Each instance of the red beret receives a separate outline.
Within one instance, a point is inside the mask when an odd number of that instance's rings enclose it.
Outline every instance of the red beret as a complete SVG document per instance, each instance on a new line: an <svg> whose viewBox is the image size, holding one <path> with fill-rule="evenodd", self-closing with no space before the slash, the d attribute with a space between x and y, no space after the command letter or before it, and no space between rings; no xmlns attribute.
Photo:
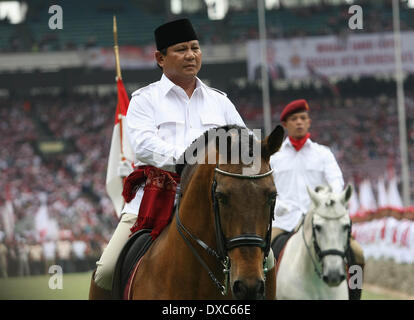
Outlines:
<svg viewBox="0 0 414 320"><path fill-rule="evenodd" d="M280 121L285 121L287 116L293 113L294 112L302 110L304 111L308 111L309 109L309 107L307 101L303 99L298 99L300 100L295 100L289 103L283 110L280 117Z"/></svg>

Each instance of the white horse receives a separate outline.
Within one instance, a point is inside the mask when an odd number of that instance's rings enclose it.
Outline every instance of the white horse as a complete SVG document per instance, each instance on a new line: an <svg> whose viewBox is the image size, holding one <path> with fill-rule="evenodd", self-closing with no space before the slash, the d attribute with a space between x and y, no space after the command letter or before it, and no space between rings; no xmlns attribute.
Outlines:
<svg viewBox="0 0 414 320"><path fill-rule="evenodd" d="M351 222L347 208L347 205L352 193L352 188L349 184L342 193L336 194L326 187L318 187L314 190L306 188L312 201L309 211L304 218L298 230L288 241L285 247L283 255L279 265L276 282L276 299L340 299L345 300L349 298L345 261L346 254L349 249L351 226Z"/></svg>

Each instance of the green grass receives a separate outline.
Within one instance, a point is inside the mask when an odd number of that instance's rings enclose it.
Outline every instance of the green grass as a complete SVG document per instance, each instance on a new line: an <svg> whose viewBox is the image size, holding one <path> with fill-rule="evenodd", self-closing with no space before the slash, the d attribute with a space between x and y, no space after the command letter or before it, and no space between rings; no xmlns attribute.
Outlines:
<svg viewBox="0 0 414 320"><path fill-rule="evenodd" d="M46 275L26 277L13 277L6 279L0 279L0 300L84 300L88 299L90 281L92 272L63 274L62 289L49 289L49 283L51 275Z"/></svg>
<svg viewBox="0 0 414 320"><path fill-rule="evenodd" d="M90 281L92 272L65 274L63 276L62 289L50 289L49 286L50 276L48 275L25 277L13 277L6 279L0 279L0 300L84 300L88 299ZM398 300L399 298L394 296L375 293L363 289L362 300Z"/></svg>
<svg viewBox="0 0 414 320"><path fill-rule="evenodd" d="M362 299L360 300L399 300L399 298L391 295L385 295L371 292L367 290L363 290L362 295Z"/></svg>

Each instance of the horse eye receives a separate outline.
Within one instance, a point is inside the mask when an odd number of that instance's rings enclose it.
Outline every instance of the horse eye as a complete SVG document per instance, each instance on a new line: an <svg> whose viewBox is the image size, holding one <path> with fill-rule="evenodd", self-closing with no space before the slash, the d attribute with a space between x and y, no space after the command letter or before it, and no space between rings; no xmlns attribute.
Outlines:
<svg viewBox="0 0 414 320"><path fill-rule="evenodd" d="M274 193L270 194L268 199L268 203L270 206L274 206L276 201L277 193Z"/></svg>
<svg viewBox="0 0 414 320"><path fill-rule="evenodd" d="M320 232L322 228L320 225L314 225L315 230L318 232Z"/></svg>
<svg viewBox="0 0 414 320"><path fill-rule="evenodd" d="M218 192L216 192L215 195L216 199L218 199L220 203L225 204L227 203L227 199L228 200L226 195L222 193Z"/></svg>

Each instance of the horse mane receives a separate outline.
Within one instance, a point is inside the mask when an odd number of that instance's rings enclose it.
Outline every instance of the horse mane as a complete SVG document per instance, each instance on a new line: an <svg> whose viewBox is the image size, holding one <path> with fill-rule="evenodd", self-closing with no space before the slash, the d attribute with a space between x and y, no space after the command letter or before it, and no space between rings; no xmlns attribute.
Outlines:
<svg viewBox="0 0 414 320"><path fill-rule="evenodd" d="M228 132L233 129L236 129L239 134L239 137L241 137L241 129L247 129L246 127L242 127L237 125L226 125L224 126L211 128L207 130L200 136L191 143L178 159L175 168L176 173L181 174L188 164L185 155L188 149L192 148L194 145L199 143L202 138L205 143L204 148L206 147L213 137L218 138L210 133L222 129L226 132ZM249 139L249 153L253 153L253 146L252 139ZM229 151L231 147L231 144L227 144L227 151ZM241 138L237 141L241 144ZM249 137L254 137L251 133Z"/></svg>
<svg viewBox="0 0 414 320"><path fill-rule="evenodd" d="M178 159L175 168L176 173L181 176L182 186L182 190L184 190L187 181L194 171L193 169L195 168L197 164L188 164L185 155L188 150L196 145L199 147L200 141L204 141L204 148L206 148L213 138L216 138L216 144L219 137L211 133L220 129L224 130L226 133L232 130L237 130L238 136L239 137L238 142L240 147L242 142L241 135L242 130L249 130L249 155L253 155L253 147L254 135L248 128L236 125L227 125L223 126L211 128L207 130L190 144L187 148ZM227 143L227 152L229 153L234 142L230 137L226 137L230 139L230 143ZM193 155L195 158L197 149L194 150ZM240 153L242 148L239 148L239 153Z"/></svg>

